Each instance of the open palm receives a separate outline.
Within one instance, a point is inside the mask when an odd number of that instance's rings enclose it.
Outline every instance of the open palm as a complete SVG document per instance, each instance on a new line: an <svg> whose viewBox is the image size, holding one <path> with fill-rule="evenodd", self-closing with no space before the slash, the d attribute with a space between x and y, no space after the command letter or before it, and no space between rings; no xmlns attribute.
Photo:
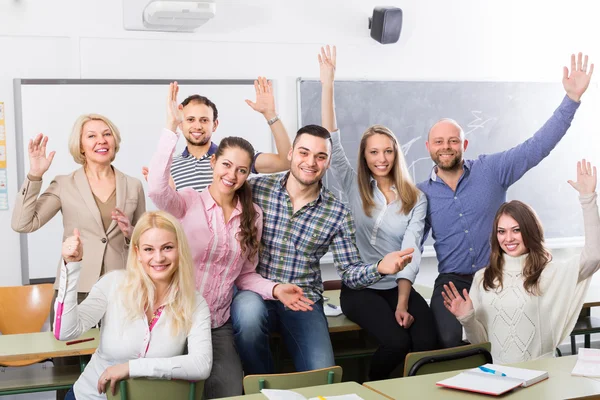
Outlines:
<svg viewBox="0 0 600 400"><path fill-rule="evenodd" d="M577 178L576 182L569 180L568 183L582 195L594 193L596 189L597 179L597 171L596 167L591 165L592 164L584 159L577 163Z"/></svg>
<svg viewBox="0 0 600 400"><path fill-rule="evenodd" d="M449 286L444 284L444 292L442 292L442 296L444 300L444 305L451 313L457 317L461 317L465 316L470 313L473 309L473 305L467 290L463 288L463 296L461 296L454 284L450 281Z"/></svg>
<svg viewBox="0 0 600 400"><path fill-rule="evenodd" d="M48 156L46 156L46 146L49 138L40 133L33 139L29 141L28 150L30 166L29 174L32 176L41 178L45 172L49 169L55 154L55 151L50 152Z"/></svg>
<svg viewBox="0 0 600 400"><path fill-rule="evenodd" d="M563 80L562 80L564 88L568 96L573 100L579 102L582 95L587 89L589 85L594 68L594 64L591 64L588 72L588 56L583 57L581 51L576 58L574 54L571 55L571 67L570 72L567 67L563 67Z"/></svg>
<svg viewBox="0 0 600 400"><path fill-rule="evenodd" d="M272 82L267 80L267 78L263 77L259 77L254 83L256 95L256 100L257 101L253 102L247 99L246 102L251 108L260 113L264 115L267 114L275 114L275 103L273 91Z"/></svg>
<svg viewBox="0 0 600 400"><path fill-rule="evenodd" d="M318 56L319 63L320 67L320 79L322 84L328 84L333 82L335 74L336 66L336 47L331 48L328 44L326 47L321 47L321 52Z"/></svg>

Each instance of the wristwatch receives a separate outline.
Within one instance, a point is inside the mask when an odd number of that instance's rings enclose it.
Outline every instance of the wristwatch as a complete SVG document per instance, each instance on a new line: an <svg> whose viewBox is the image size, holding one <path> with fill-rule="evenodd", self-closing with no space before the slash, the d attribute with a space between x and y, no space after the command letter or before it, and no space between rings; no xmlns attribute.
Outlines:
<svg viewBox="0 0 600 400"><path fill-rule="evenodd" d="M268 120L267 122L269 126L273 125L275 122L279 121L279 116L275 116L274 118Z"/></svg>

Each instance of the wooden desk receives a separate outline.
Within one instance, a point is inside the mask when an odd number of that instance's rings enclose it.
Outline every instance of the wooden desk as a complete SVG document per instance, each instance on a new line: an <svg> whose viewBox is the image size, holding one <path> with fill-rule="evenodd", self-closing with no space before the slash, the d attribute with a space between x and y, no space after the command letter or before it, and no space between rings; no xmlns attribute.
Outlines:
<svg viewBox="0 0 600 400"><path fill-rule="evenodd" d="M99 344L99 329L92 329L77 339L93 337L94 340L82 343L67 346L65 342L56 340L52 332L45 332L25 334L0 335L0 362L18 361L45 358L76 356L93 354Z"/></svg>
<svg viewBox="0 0 600 400"><path fill-rule="evenodd" d="M513 400L524 399L542 399L546 400L574 398L600 399L600 380L570 375L576 361L576 356L568 356L566 357L542 359L512 365L518 367L548 371L550 378L527 388L517 388L501 397ZM408 398L414 398L433 399L437 398L450 399L489 399L491 396L458 390L444 388L436 386L436 382L456 375L461 371L451 371L442 373L370 382L363 383L365 386L391 399Z"/></svg>
<svg viewBox="0 0 600 400"><path fill-rule="evenodd" d="M354 331L362 330L360 326L349 319L343 314L340 315L333 317L328 316L327 319L330 333ZM329 298L329 303L340 306L340 290L328 290L323 292L324 297ZM433 292L433 288L420 285L414 285L415 290L419 293L426 299L430 299Z"/></svg>
<svg viewBox="0 0 600 400"><path fill-rule="evenodd" d="M365 400L386 400L386 397L355 382L344 382L340 383L295 389L292 390L308 398L319 396L332 396L350 394L356 394ZM257 394L239 396L223 398L222 400L264 400L268 398L261 393Z"/></svg>

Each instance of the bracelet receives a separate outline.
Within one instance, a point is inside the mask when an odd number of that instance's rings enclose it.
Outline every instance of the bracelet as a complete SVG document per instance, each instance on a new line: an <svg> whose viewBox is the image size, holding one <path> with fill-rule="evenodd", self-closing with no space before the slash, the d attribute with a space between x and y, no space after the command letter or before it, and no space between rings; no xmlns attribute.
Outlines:
<svg viewBox="0 0 600 400"><path fill-rule="evenodd" d="M268 120L267 122L269 126L270 126L277 122L278 120L279 122L279 116L275 116L274 118Z"/></svg>

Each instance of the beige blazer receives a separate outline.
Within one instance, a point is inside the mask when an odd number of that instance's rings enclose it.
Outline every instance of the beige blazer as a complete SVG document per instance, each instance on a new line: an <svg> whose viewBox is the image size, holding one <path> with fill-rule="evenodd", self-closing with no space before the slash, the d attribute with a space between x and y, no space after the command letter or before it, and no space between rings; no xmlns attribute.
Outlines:
<svg viewBox="0 0 600 400"><path fill-rule="evenodd" d="M33 181L26 179L17 196L12 219L12 229L21 233L34 232L43 226L60 210L63 217L63 240L72 234L74 228L79 229L83 245L82 269L78 285L78 292L89 292L100 276L102 270L107 273L113 270L125 268L128 255L129 246L116 222L113 220L105 233L100 214L83 168L81 168L68 175L57 175L44 193L38 198L43 181ZM126 175L114 168L116 179L116 206L123 210L132 223L136 224L141 215L145 212L145 197L141 182L137 179ZM61 258L56 276L55 288L58 288Z"/></svg>

